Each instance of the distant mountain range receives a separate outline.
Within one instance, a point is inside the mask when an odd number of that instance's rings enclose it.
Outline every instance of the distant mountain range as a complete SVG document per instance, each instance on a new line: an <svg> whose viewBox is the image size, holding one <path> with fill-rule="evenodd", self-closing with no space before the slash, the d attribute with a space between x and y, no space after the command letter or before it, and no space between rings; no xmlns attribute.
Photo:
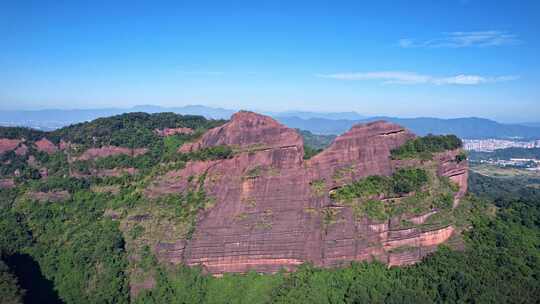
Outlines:
<svg viewBox="0 0 540 304"><path fill-rule="evenodd" d="M356 123L364 123L379 120L385 120L405 126L417 134L421 135L430 134L454 134L462 138L474 139L499 138L540 139L540 123L508 124L503 124L492 120L472 117L467 118L444 119L424 117L417 118L375 117L367 117L354 112L335 112L331 113L299 111L289 111L285 112L265 112L282 123L290 127L309 131L313 133L326 135L343 133ZM87 121L100 117L115 115L128 112L145 112L149 113L172 112L182 114L199 115L215 119L228 119L236 110L194 105L178 107L164 107L148 105L142 105L126 109L118 108L84 109L63 110L59 109L53 109L29 111L0 111L0 125L13 126L24 126L44 130L50 130L78 122Z"/></svg>
<svg viewBox="0 0 540 304"><path fill-rule="evenodd" d="M454 134L462 138L474 139L493 138L503 138L540 139L540 127L536 127L513 124L503 124L492 120L480 118L462 118L450 119L428 118L408 118L382 117L373 117L365 119L355 120L350 120L340 119L336 120L320 118L303 119L295 117L281 117L277 116L278 121L290 127L306 130L316 134L340 134L346 131L354 124L382 120L393 122L406 127L418 135L435 134Z"/></svg>
<svg viewBox="0 0 540 304"><path fill-rule="evenodd" d="M528 126L533 127L540 127L540 122L526 122L524 123L520 123L520 125Z"/></svg>

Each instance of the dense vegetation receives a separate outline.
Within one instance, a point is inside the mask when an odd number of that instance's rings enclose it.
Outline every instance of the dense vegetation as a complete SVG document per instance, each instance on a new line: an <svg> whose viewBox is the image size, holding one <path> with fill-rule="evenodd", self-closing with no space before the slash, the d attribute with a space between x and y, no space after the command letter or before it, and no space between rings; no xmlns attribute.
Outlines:
<svg viewBox="0 0 540 304"><path fill-rule="evenodd" d="M24 290L22 290L18 284L17 278L13 275L6 264L0 259L0 298L2 299L2 303L9 304L23 303Z"/></svg>
<svg viewBox="0 0 540 304"><path fill-rule="evenodd" d="M437 177L434 172L428 172L421 168L401 168L395 172L392 176L369 176L338 188L331 193L331 198L336 201L351 206L356 216L366 216L371 219L381 221L386 220L390 217L404 213L420 213L434 208L441 209L447 209L451 207L453 194L456 190L454 185L446 179ZM427 192L424 188L429 188Z"/></svg>
<svg viewBox="0 0 540 304"><path fill-rule="evenodd" d="M349 201L355 198L359 198L382 195L387 197L390 196L402 194L420 190L421 187L426 184L428 180L427 174L424 169L415 168L411 169L399 169L391 177L379 176L370 176L339 188L333 194L334 199L342 201Z"/></svg>
<svg viewBox="0 0 540 304"><path fill-rule="evenodd" d="M419 158L424 159L431 159L433 153L456 149L462 147L462 143L460 139L454 135L433 135L429 135L409 140L403 145L398 148L391 151L392 158L397 159Z"/></svg>
<svg viewBox="0 0 540 304"><path fill-rule="evenodd" d="M0 138L17 139L24 138L28 140L38 140L45 136L47 132L42 131L24 127L10 127L0 126Z"/></svg>
<svg viewBox="0 0 540 304"><path fill-rule="evenodd" d="M304 159L309 159L315 155L319 153L324 149L330 145L336 136L334 135L324 135L314 134L310 132L305 130L301 130L297 129L297 132L302 136L304 143Z"/></svg>
<svg viewBox="0 0 540 304"><path fill-rule="evenodd" d="M232 156L233 152L231 148L222 146L204 149L191 153L177 153L178 148L186 142L195 140L203 134L205 130L223 123L223 120L208 120L200 116L180 115L172 113L149 114L143 113L129 113L106 118L101 118L91 122L77 124L50 132L45 132L22 128L0 128L0 135L10 138L25 138L29 152L24 155L18 155L11 151L4 153L0 155L0 177L10 177L17 173L19 181L42 178L38 167L47 167L49 175L58 176L63 176L72 172L89 176L101 170L121 168L133 168L144 171L149 171L160 162L185 162L191 160L206 160L223 159ZM75 145L67 151L71 156L76 156L90 147L98 147L111 145L134 148L143 147L147 148L149 152L136 156L123 154L99 158L94 160L79 160L68 162L68 156L62 151L51 154L37 151L32 142L45 137L57 143L61 140L69 141ZM158 129L185 127L196 130L191 134L179 134L163 137L158 135L154 130ZM30 158L35 159L34 165L30 164Z"/></svg>
<svg viewBox="0 0 540 304"><path fill-rule="evenodd" d="M223 123L223 121L208 120L201 116L182 115L171 113L159 113L155 114L139 113L129 113L105 118L100 118L88 123L80 123L51 132L52 138L57 139L61 138L67 141L88 146L100 146L111 145L128 147L132 148L153 146L160 137L153 131L156 129L184 127L190 128L194 130L201 129L207 129Z"/></svg>
<svg viewBox="0 0 540 304"><path fill-rule="evenodd" d="M85 122L72 125L49 132L47 132L20 127L0 127L0 138L8 138L17 139L24 138L27 140L36 140L46 137L56 143L62 140L82 145L85 147L97 147L111 145L134 148L151 146L159 140L159 136L153 131L157 129L185 127L195 130L202 130L214 127L224 123L224 120L208 120L201 116L187 115L183 115L172 113L161 113L151 114L139 112L134 112L103 118L99 118L90 122Z"/></svg>
<svg viewBox="0 0 540 304"><path fill-rule="evenodd" d="M168 113L151 115L138 113L131 113L80 124L48 133L21 128L7 128L2 130L4 136L12 138L25 138L29 149L27 155L17 155L13 151L1 154L0 177L15 177L16 189L0 189L0 256L5 258L17 254L28 255L37 262L46 278L51 281L62 300L69 303L126 303L129 299L128 276L129 265L126 249L126 236L121 230L118 222L103 216L109 208L121 208L128 207L136 210L139 205L148 205L139 192L144 187L147 174L159 174L160 170L182 167L189 160L207 160L227 158L233 154L231 147L218 146L189 153L177 153L178 149L183 143L197 139L206 129L219 124L223 121L212 121L196 116L184 116ZM149 151L141 156L117 155L91 160L68 162L68 156L62 151L51 154L37 151L31 142L44 136L56 142L66 138L84 149L91 146L114 145L134 147L148 144ZM203 192L199 190L187 193L183 197L155 202L169 207L170 216L183 219L187 234L192 233L195 218L200 208L204 208L207 201ZM1 264L1 299L20 299L19 289L3 287L16 285L16 281L11 273ZM137 175L99 178L91 173L95 170L122 168L134 167L144 172ZM68 191L67 201L39 203L26 194L31 192L50 193L56 191ZM188 127L196 130L194 134L180 134L164 137L158 136L153 130L166 127ZM48 167L48 177L44 180L37 168ZM71 172L90 174L85 178L70 177Z"/></svg>
<svg viewBox="0 0 540 304"><path fill-rule="evenodd" d="M323 151L323 149L316 149L310 146L306 145L304 145L304 154L303 159L305 160L309 159Z"/></svg>

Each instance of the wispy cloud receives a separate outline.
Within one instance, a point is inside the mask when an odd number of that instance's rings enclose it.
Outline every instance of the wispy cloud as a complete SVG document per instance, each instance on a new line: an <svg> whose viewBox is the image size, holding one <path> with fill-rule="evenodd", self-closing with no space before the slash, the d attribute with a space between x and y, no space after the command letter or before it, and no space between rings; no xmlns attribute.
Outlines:
<svg viewBox="0 0 540 304"><path fill-rule="evenodd" d="M373 72L361 72L347 73L321 74L317 75L318 77L342 80L358 81L367 80L378 80L386 84L403 84L410 85L417 84L454 85L477 85L481 84L502 82L515 80L519 78L518 76L499 76L493 77L474 75L467 75L463 74L446 77L437 77L429 75L425 75L412 72L398 71L377 71Z"/></svg>
<svg viewBox="0 0 540 304"><path fill-rule="evenodd" d="M450 32L448 33L443 33L441 37L427 40L419 40L407 38L398 41L400 47L407 48L454 48L477 47L490 47L508 45L513 45L521 43L521 41L516 35L503 31L491 30L489 31Z"/></svg>

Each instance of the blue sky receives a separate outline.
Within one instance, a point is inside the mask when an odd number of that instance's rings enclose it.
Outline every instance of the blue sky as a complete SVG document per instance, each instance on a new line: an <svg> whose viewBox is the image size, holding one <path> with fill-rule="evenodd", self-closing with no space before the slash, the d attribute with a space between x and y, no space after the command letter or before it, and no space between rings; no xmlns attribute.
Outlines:
<svg viewBox="0 0 540 304"><path fill-rule="evenodd" d="M506 121L540 121L540 1L326 1L214 1L17 1L0 1L0 109L15 109L121 107L143 104L178 106L190 104L272 111L299 110L322 111L356 111L365 115L424 116L447 117L480 116Z"/></svg>

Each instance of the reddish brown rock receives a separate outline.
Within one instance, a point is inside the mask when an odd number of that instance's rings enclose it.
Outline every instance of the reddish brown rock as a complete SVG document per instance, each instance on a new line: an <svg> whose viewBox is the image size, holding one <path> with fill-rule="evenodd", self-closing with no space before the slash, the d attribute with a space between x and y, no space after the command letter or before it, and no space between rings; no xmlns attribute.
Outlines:
<svg viewBox="0 0 540 304"><path fill-rule="evenodd" d="M26 155L28 152L28 147L24 144L20 144L15 150L15 154L21 156Z"/></svg>
<svg viewBox="0 0 540 304"><path fill-rule="evenodd" d="M15 183L13 179L9 179L10 178L6 179L0 179L0 189L7 189L15 187Z"/></svg>
<svg viewBox="0 0 540 304"><path fill-rule="evenodd" d="M82 153L79 157L72 158L73 161L78 160L90 160L105 157L124 154L125 155L134 156L138 156L146 153L148 149L144 148L140 148L132 149L123 147L111 146L107 146L99 148L91 148Z"/></svg>
<svg viewBox="0 0 540 304"><path fill-rule="evenodd" d="M16 149L19 145L21 142L22 141L18 139L14 139L0 138L0 154L10 151L12 151Z"/></svg>
<svg viewBox="0 0 540 304"><path fill-rule="evenodd" d="M233 115L230 121L222 126L210 130L203 135L201 139L194 143L190 143L183 145L180 149L181 152L188 152L207 147L225 145L249 149L251 151L278 148L296 147L298 154L303 155L303 146L301 137L297 132L282 125L276 121L269 117L250 112L242 111Z"/></svg>
<svg viewBox="0 0 540 304"><path fill-rule="evenodd" d="M408 264L419 260L453 233L453 227L446 227L427 232L416 229L400 229L394 219L380 224L364 218L357 220L349 207L335 205L327 195L330 190L357 179L371 175L391 175L397 166L390 158L390 152L415 136L401 126L382 121L356 126L336 139L326 150L307 161L303 161L303 142L297 132L282 125L268 117L249 112L241 112L234 115L231 121L209 131L199 141L181 146L181 153L218 145L233 145L240 152L230 159L204 162L189 162L184 169L170 172L159 178L147 189L146 194L152 197L186 190L194 177L205 175L204 190L217 201L214 206L200 214L195 232L190 240L179 239L175 242L159 243L154 248L160 260L191 265L201 265L211 273L258 271L263 272L275 272L282 268L292 269L307 260L319 266L334 266L351 261L376 259L392 265ZM400 256L392 253L397 247L411 245L420 248L412 254ZM440 173L450 177L454 164L440 164ZM446 159L450 163L450 156L440 156L441 160ZM415 220L422 222L430 215Z"/></svg>
<svg viewBox="0 0 540 304"><path fill-rule="evenodd" d="M70 148L72 144L69 142L67 142L63 140L61 140L59 144L60 151L61 150L66 150Z"/></svg>
<svg viewBox="0 0 540 304"><path fill-rule="evenodd" d="M190 128L182 127L178 127L180 128L166 128L161 130L159 129L155 129L156 134L160 136L169 136L179 134L188 134L186 135L193 134L194 132L194 130Z"/></svg>
<svg viewBox="0 0 540 304"><path fill-rule="evenodd" d="M50 154L52 154L59 150L58 149L51 141L45 138L43 138L35 142L36 150Z"/></svg>
<svg viewBox="0 0 540 304"><path fill-rule="evenodd" d="M407 220L414 224L422 224L431 216L437 213L437 211L432 211L425 214L418 216L412 217Z"/></svg>
<svg viewBox="0 0 540 304"><path fill-rule="evenodd" d="M454 208L458 205L460 199L466 194L468 186L468 174L469 170L467 161L458 162L455 157L463 151L458 150L454 150L438 154L436 158L439 164L438 169L438 175L443 176L449 177L451 181L455 183L459 186L459 190L454 200Z"/></svg>

